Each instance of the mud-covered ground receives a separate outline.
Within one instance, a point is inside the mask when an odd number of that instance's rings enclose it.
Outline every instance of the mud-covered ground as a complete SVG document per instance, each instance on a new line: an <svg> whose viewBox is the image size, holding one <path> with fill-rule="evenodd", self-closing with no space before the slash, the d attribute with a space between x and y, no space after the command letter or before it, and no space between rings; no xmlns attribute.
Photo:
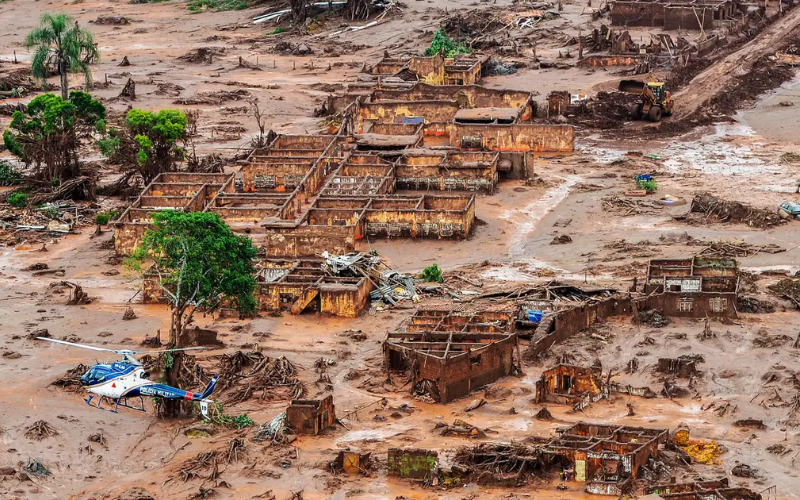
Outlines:
<svg viewBox="0 0 800 500"><path fill-rule="evenodd" d="M446 466L454 449L471 442L432 434L435 424L461 418L490 432L488 440L519 441L531 436L551 436L556 428L581 420L667 428L688 424L695 438L718 440L727 450L718 466L695 465L681 477L727 477L760 491L775 485L778 498L797 498L800 485L794 463L800 448L800 420L796 414L798 351L792 347L800 317L789 303L765 293L777 277L764 274L750 294L777 304L774 314L746 314L731 324L710 322L715 338L698 340L704 322L678 319L659 329L615 318L554 347L544 358L527 362L522 378L509 377L474 395L488 404L468 414L463 411L473 397L438 406L414 399L404 390L383 384L381 340L415 309L412 305L351 320L309 314L238 321L197 318L197 324L217 329L226 346L197 355L201 363L221 354L258 349L271 358L284 356L296 365L310 397L332 393L343 424L315 437L304 436L288 447L272 447L250 441L253 431L222 430L210 437L188 438L183 431L197 421L166 422L140 412L105 413L87 406L81 396L49 385L79 363L92 364L91 353L30 340L26 336L44 327L55 339L74 334L85 343L134 349L145 337L169 330L169 310L138 303L139 280L112 258L109 232L93 237L88 230L48 244L46 253L33 243L0 248L0 465L18 470L36 459L53 473L48 478L0 476L0 498L78 499L190 498L212 488L217 498L256 498L270 490L281 500L302 489L304 498L588 498L575 482L559 492L555 478L542 478L520 488L460 487L454 490L427 488L385 476L385 452L390 446L438 449ZM413 273L434 262L483 282L484 290L555 279L582 286L614 286L625 290L634 277L643 278L648 258L691 256L717 240L780 245L786 252L741 257L740 266L753 273L780 270L792 275L800 269L800 233L796 221L765 230L734 224L690 224L682 220L695 193L706 191L772 211L784 200L800 201L795 191L800 166L787 153L799 153L797 133L789 125L793 87L790 83L742 114L742 123L723 122L665 140L619 139L582 130L573 155L537 158L535 169L543 184L502 181L496 194L478 196L476 216L482 221L467 241L364 241L363 250L375 249L397 269ZM21 41L42 11L66 10L95 33L103 60L93 68L96 82L113 81L96 95L115 98L129 76L137 81L137 101L106 102L111 109L180 107L173 101L207 91L243 88L258 98L269 113L268 126L281 133L316 133L321 127L312 113L333 85L355 80L363 64L375 61L388 49L392 54L422 50L448 8L506 7L511 3L408 2L401 12L390 12L377 27L331 37L339 19L298 40L285 35L267 35L273 26L230 27L247 22L263 9L191 15L178 1L141 5L110 1L36 2L9 0L0 4L0 61L26 57ZM619 381L660 391L664 383L652 367L658 358L700 353L704 358L689 397L648 399L615 396L577 413L566 407L547 405L555 421L534 420L541 406L532 404L534 381L561 355L587 365L598 359ZM524 69L513 75L489 77L484 84L539 92L538 100L552 90L592 91L612 85L619 75L575 69ZM204 152L229 153L248 141L256 125L244 112L227 110L247 104L239 101L200 106ZM212 449L224 453L234 438L243 437L246 446L240 460L221 464L217 480L183 480L179 471L187 460ZM384 466L366 476L331 475L327 465L341 449L372 452ZM252 399L226 409L264 424L283 410L289 401ZM79 282L94 300L89 305L71 306L49 284L55 279ZM566 3L562 19L547 22L572 34L583 26L582 5ZM645 198L626 197L638 172L655 174L659 192ZM226 47L210 64L189 64L176 58L200 46ZM282 40L309 43L315 54L308 56L272 54L271 47ZM64 278L35 277L23 268L40 261L65 270ZM48 421L58 433L39 442L25 437L27 429L40 419ZM129 17L131 24L117 27L87 23L100 15ZM335 361L327 370L331 384L318 384L314 363L319 358ZM754 479L731 478L731 468L741 462L758 469ZM766 430L742 430L731 423L744 418L764 419ZM159 82L183 86L178 96L156 95ZM542 42L538 56L556 60L558 46ZM262 71L235 69L240 56L261 66ZM225 125L244 128L232 137L211 130ZM624 374L624 365L635 355L640 363L636 373ZM567 234L573 243L551 246L554 236ZM123 322L123 312L131 305L138 318ZM361 330L367 338L356 342L348 330ZM422 305L448 303L445 299L425 298ZM657 200L667 195L679 202L664 206ZM105 444L87 439L101 431ZM116 66L127 55L133 66Z"/></svg>

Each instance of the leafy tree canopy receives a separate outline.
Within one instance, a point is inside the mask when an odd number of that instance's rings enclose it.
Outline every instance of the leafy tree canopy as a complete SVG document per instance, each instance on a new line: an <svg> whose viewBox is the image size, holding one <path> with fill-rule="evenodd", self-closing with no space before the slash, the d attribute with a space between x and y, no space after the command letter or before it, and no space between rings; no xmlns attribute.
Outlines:
<svg viewBox="0 0 800 500"><path fill-rule="evenodd" d="M39 80L45 82L51 70L57 71L61 78L61 92L63 100L67 100L68 84L67 73L84 73L87 89L90 85L92 77L88 63L99 60L99 52L94 43L92 34L87 30L81 29L78 25L69 15L62 13L53 14L45 13L40 20L40 25L29 33L24 42L25 47L34 51L31 61L31 70L34 77Z"/></svg>
<svg viewBox="0 0 800 500"><path fill-rule="evenodd" d="M43 94L33 99L28 105L25 112L17 111L13 114L9 128L4 131L3 138L6 149L26 163L41 167L38 173L48 180L57 179L64 180L79 175L79 169L77 152L81 142L81 137L87 135L96 130L102 130L105 126L106 110L102 103L93 99L88 93L73 91L67 101L54 94Z"/></svg>
<svg viewBox="0 0 800 500"><path fill-rule="evenodd" d="M153 226L144 236L142 245L132 258L141 261L149 255L154 261L154 269L160 277L162 286L170 298L173 309L177 309L181 315L189 308L194 309L215 310L224 299L235 306L244 314L255 312L256 302L253 295L256 286L254 260L256 256L256 250L247 236L234 234L217 214L202 212L159 211L153 214Z"/></svg>

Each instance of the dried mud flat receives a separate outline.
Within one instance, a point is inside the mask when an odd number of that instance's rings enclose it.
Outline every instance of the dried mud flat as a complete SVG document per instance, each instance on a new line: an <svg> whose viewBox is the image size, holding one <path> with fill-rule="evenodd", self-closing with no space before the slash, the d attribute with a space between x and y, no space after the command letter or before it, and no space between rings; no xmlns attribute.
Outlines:
<svg viewBox="0 0 800 500"><path fill-rule="evenodd" d="M726 449L718 465L695 464L683 474L686 479L730 477L735 483L777 498L799 498L800 482L795 463L800 450L800 360L792 342L797 337L800 314L790 301L771 293L769 287L800 271L800 234L794 221L762 229L734 222L687 221L691 203L667 205L644 200L618 204L637 173L655 173L661 194L689 201L704 191L772 212L783 201L796 201L797 165L781 159L800 152L797 133L772 137L768 124L758 130L723 120L662 141L652 133L627 140L584 130L572 155L537 158L535 169L543 184L503 181L495 195L477 197L476 214L482 222L466 241L378 240L363 244L363 251L376 250L397 269L414 273L436 261L454 288L466 285L448 276L458 274L483 284L483 293L557 280L578 286L627 289L634 278L643 279L649 258L685 258L725 241L736 247L778 245L785 252L746 252L738 257L741 268L759 276L747 295L776 304L773 314L743 314L734 322L710 322L713 337L701 340L703 321L676 318L660 329L618 317L592 327L523 365L523 376L505 378L469 396L444 405L426 403L384 383L382 340L414 311L411 305L350 319L307 314L246 320L198 318L197 325L217 330L225 346L196 355L198 362L212 368L220 355L257 350L273 359L283 356L298 368L297 377L311 397L333 394L339 418L345 421L317 436L302 436L289 447L252 442L252 430L221 430L212 435L186 433L197 421L166 422L140 412L105 413L87 407L78 393L51 386L53 381L92 357L27 338L45 328L54 339L75 336L85 343L134 348L146 337L169 329L169 311L163 306L138 304L134 298L142 283L112 258L109 231L95 238L88 229L48 245L46 254L30 243L0 248L0 472L12 466L14 473L0 476L0 498L72 499L259 498L289 498L302 490L302 498L594 498L575 483L560 491L555 477L533 481L523 488L468 485L454 489L432 488L387 476L385 466L362 476L330 473L329 463L345 448L372 454L382 462L389 447L436 449L446 463L467 439L433 434L434 426L461 418L489 433L488 441L522 441L533 436L551 437L556 429L580 421L673 429L685 423L695 438L715 440ZM447 10L484 8L472 2L413 2L382 26L333 38L308 36L296 41L311 44L315 55L277 55L264 27L220 28L248 21L261 9L191 15L179 1L142 5L104 1L49 3L11 0L0 5L0 59L5 66L15 50L23 58L20 40L43 11L56 8L71 13L84 24L101 16L124 16L132 21L126 25L92 24L104 60L94 68L96 81L114 82L97 95L115 98L129 76L137 81L137 101L109 103L110 108L121 112L129 105L158 109L205 92L245 89L269 109L268 127L283 133L318 133L321 124L311 113L328 93L320 87L355 80L363 64L376 61L384 52L422 49ZM587 366L598 360L619 382L661 390L663 382L653 368L659 360L683 355L702 355L701 375L690 381L687 397L650 399L616 395L575 413L568 405L546 405L554 420L534 419L544 405L531 403L535 380L559 359ZM603 71L524 69L513 75L488 77L483 83L496 88L520 88L544 94L562 87L584 92L618 78ZM239 148L257 128L247 116L234 116L244 130L221 138L210 130L231 117L229 109L242 103L194 105L201 111L201 148L208 152ZM254 396L231 407L262 425L284 410L289 397L283 392L277 398ZM734 57L701 73L699 91L680 93L691 110L711 98L714 82L733 74ZM53 280L79 282L93 301L69 307L50 285ZM800 17L796 8L753 47L745 46L750 59L768 53L778 31ZM202 45L225 48L207 64L189 63L178 58ZM64 276L34 275L27 268L41 261ZM425 298L424 306L470 307L446 298ZM732 468L743 463L758 471L753 478L732 477ZM735 421L763 419L765 429L737 428ZM567 4L564 19L578 21L583 5ZM237 70L238 57L260 64L262 71ZM331 359L322 384L314 362ZM487 404L466 414L465 406L482 397ZM763 118L771 108L758 106L747 113ZM638 357L638 371L625 373L626 363ZM35 459L53 475L36 476ZM324 48L340 45L342 53L333 58ZM122 321L128 306L137 318ZM550 244L566 234L572 242ZM133 66L117 67L125 55Z"/></svg>

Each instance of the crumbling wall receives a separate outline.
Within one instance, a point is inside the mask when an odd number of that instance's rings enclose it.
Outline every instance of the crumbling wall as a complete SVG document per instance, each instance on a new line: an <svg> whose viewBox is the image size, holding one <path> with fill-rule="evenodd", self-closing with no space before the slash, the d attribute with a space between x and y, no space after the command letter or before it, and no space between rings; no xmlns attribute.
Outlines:
<svg viewBox="0 0 800 500"><path fill-rule="evenodd" d="M736 302L736 293L722 293L708 292L688 293L668 292L650 296L647 301L647 307L661 311L665 316L692 318L718 317L737 318L738 316L735 308Z"/></svg>
<svg viewBox="0 0 800 500"><path fill-rule="evenodd" d="M365 228L367 235L378 237L410 237L433 238L463 238L469 235L475 218L475 207L474 198L454 196L450 197L444 196L435 197L425 196L423 200L423 206L417 209L415 200L377 200L373 201L371 208L367 210L365 218ZM391 205L399 205L404 202L408 208L391 208ZM413 208L409 206L410 201L415 203Z"/></svg>
<svg viewBox="0 0 800 500"><path fill-rule="evenodd" d="M542 321L532 337L531 342L527 350L528 355L535 356L550 348L553 344L563 342L579 331L589 326L598 320L620 315L631 315L633 311L633 301L628 298L610 298L593 304L580 306L567 310L552 314L553 321ZM641 300L637 306L640 310L646 304L646 300Z"/></svg>
<svg viewBox="0 0 800 500"><path fill-rule="evenodd" d="M396 121L402 123L407 118L422 118L424 123L437 122L449 122L453 120L459 108L458 102L452 101L438 101L431 100L425 101L385 102L365 103L360 106L358 126L359 133L363 133L366 121L387 122L392 123Z"/></svg>
<svg viewBox="0 0 800 500"><path fill-rule="evenodd" d="M441 53L438 53L433 56L428 57L418 56L412 57L408 62L408 68L417 75L420 80L431 85L440 85L444 83L445 73L445 60Z"/></svg>
<svg viewBox="0 0 800 500"><path fill-rule="evenodd" d="M438 383L441 403L446 403L455 399L465 396L475 389L482 387L510 374L513 367L513 353L516 346L516 337L512 336L506 339L497 341L485 348L454 356L445 361L441 379Z"/></svg>
<svg viewBox="0 0 800 500"><path fill-rule="evenodd" d="M313 164L313 160L294 157L274 157L264 158L258 157L242 168L243 188L245 192L284 192L291 191L299 185L305 177Z"/></svg>
<svg viewBox="0 0 800 500"><path fill-rule="evenodd" d="M610 13L612 25L617 26L645 26L660 27L664 25L665 17L665 4L654 1L650 2L638 1L615 1L611 3L611 11Z"/></svg>
<svg viewBox="0 0 800 500"><path fill-rule="evenodd" d="M136 248L140 247L145 232L150 228L150 224L146 223L134 223L120 222L115 226L114 239L115 254L123 256L132 254Z"/></svg>
<svg viewBox="0 0 800 500"><path fill-rule="evenodd" d="M686 5L670 5L668 4L664 6L664 20L663 27L667 30L673 30L684 29L688 30L711 29L714 27L714 14L720 12L720 6Z"/></svg>
<svg viewBox="0 0 800 500"><path fill-rule="evenodd" d="M355 243L356 229L352 226L299 226L295 227L265 227L265 238L264 249L266 258L293 258L315 256L326 250L335 255L345 254L355 250Z"/></svg>
<svg viewBox="0 0 800 500"><path fill-rule="evenodd" d="M460 147L464 144L470 144L470 139L465 142L465 138L480 138L480 149L492 151L543 152L572 152L574 148L574 127L570 125L523 124L455 124L451 132L450 145L456 147Z"/></svg>
<svg viewBox="0 0 800 500"><path fill-rule="evenodd" d="M373 287L368 279L362 278L356 284L326 283L320 284L320 311L326 313L342 317L356 318L366 307L369 299L369 294Z"/></svg>
<svg viewBox="0 0 800 500"><path fill-rule="evenodd" d="M333 402L333 396L330 395L321 400L293 400L286 410L286 415L289 426L298 434L306 434L317 435L326 428L336 424L335 406Z"/></svg>

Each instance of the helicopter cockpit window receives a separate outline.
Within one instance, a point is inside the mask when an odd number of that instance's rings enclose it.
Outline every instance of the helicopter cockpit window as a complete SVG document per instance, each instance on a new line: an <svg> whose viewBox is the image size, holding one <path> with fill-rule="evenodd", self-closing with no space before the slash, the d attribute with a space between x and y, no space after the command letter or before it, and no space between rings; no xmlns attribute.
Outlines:
<svg viewBox="0 0 800 500"><path fill-rule="evenodd" d="M101 380L109 374L111 370L104 366L96 365L89 369L81 378L84 382L89 381L94 381Z"/></svg>

